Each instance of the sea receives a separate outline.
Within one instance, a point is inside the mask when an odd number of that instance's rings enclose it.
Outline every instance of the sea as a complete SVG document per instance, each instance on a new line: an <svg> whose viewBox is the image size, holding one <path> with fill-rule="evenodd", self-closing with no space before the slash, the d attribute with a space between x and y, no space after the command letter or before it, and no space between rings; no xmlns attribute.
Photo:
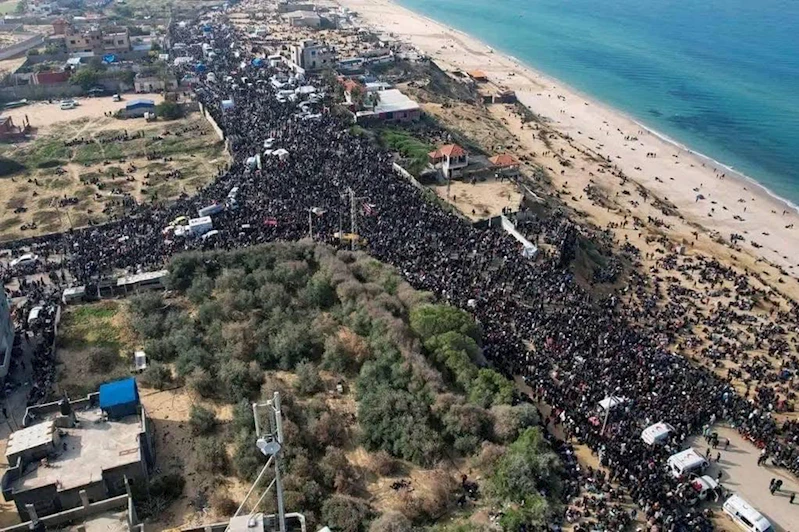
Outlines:
<svg viewBox="0 0 799 532"><path fill-rule="evenodd" d="M771 192L799 206L799 0L397 0L400 5L469 34L496 49L590 97L619 110L644 125L686 147L715 160L757 181Z"/></svg>

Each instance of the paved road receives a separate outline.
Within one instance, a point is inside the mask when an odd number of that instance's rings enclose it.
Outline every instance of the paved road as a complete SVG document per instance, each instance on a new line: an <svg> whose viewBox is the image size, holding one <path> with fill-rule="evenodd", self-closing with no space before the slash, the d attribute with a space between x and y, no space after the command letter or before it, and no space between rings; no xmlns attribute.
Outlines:
<svg viewBox="0 0 799 532"><path fill-rule="evenodd" d="M758 467L756 462L761 451L744 439L733 429L717 427L712 430L719 433L721 444L717 450L711 450L711 456L715 461L716 451L721 453L720 463L712 463L709 474L715 478L720 466L722 473L721 484L727 489L740 495L769 519L777 531L792 532L799 532L799 483L795 477L785 470L770 466ZM688 440L688 444L704 455L707 446L701 435ZM771 478L783 479L782 490L773 496L768 492ZM793 505L789 503L790 494L797 492L797 502ZM724 451L724 442L727 437L731 441L728 450ZM730 531L737 527L728 518Z"/></svg>

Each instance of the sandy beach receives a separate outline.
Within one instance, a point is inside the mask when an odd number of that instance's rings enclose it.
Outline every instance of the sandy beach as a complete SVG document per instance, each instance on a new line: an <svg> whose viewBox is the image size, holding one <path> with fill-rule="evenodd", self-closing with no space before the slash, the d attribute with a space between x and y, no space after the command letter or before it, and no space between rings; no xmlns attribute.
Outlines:
<svg viewBox="0 0 799 532"><path fill-rule="evenodd" d="M446 69L481 70L496 84L516 91L519 100L561 133L568 136L586 159L585 165L578 163L563 175L571 174L572 185L590 181L612 190L620 180L609 173L593 173L599 166L588 161L589 157L602 156L632 181L646 188L655 196L673 205L689 225L700 225L712 235L718 235L729 241L732 233L744 238L738 242L742 249L784 268L794 276L799 271L799 225L793 226L799 219L795 206L772 196L758 184L657 135L632 119L492 49L478 40L386 0L337 0L338 4L356 12L363 23L376 30L391 33L395 38L411 44ZM646 217L632 208L632 216Z"/></svg>

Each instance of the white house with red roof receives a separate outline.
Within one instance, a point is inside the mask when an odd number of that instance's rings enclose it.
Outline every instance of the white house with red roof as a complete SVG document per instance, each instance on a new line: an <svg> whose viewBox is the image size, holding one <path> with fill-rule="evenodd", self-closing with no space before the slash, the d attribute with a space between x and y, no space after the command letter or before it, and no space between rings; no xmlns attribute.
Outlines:
<svg viewBox="0 0 799 532"><path fill-rule="evenodd" d="M432 164L440 167L446 178L451 178L453 173L468 166L469 162L468 152L457 144L447 144L428 154Z"/></svg>

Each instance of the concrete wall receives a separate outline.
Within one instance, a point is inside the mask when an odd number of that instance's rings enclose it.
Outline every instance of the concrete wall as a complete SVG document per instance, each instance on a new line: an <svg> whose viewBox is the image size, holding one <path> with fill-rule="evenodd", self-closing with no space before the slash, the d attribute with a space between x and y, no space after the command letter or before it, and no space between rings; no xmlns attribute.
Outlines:
<svg viewBox="0 0 799 532"><path fill-rule="evenodd" d="M49 85L24 85L0 88L0 99L11 101L23 99L35 100L58 99L66 97L73 97L82 95L84 92L81 87L67 83L61 83Z"/></svg>
<svg viewBox="0 0 799 532"><path fill-rule="evenodd" d="M141 458L141 450L139 454L140 459L139 461L109 469L103 470L102 475L105 484L106 496L115 496L126 492L125 481L126 478L133 483L147 483L148 477L146 465Z"/></svg>
<svg viewBox="0 0 799 532"><path fill-rule="evenodd" d="M15 493L14 499L19 515L22 520L28 520L30 517L26 508L26 504L32 504L39 516L47 515L58 512L62 509L59 502L56 484L51 484L42 487L21 492Z"/></svg>
<svg viewBox="0 0 799 532"><path fill-rule="evenodd" d="M393 163L393 168L396 173L402 177L403 177L409 181L415 186L421 190L425 190L424 186L415 178L408 172L397 163Z"/></svg>
<svg viewBox="0 0 799 532"><path fill-rule="evenodd" d="M216 133L220 140L225 140L225 135L221 127L219 126L211 115L202 104L198 102L199 109L203 116L210 124Z"/></svg>
<svg viewBox="0 0 799 532"><path fill-rule="evenodd" d="M80 492L85 491L89 501L101 501L108 497L105 485L101 479L90 484L73 488L69 490L63 491L58 494L61 508L74 508L82 506Z"/></svg>
<svg viewBox="0 0 799 532"><path fill-rule="evenodd" d="M32 48L44 44L45 40L45 36L40 34L36 34L20 42L2 49L0 52L0 60L4 60L21 54Z"/></svg>
<svg viewBox="0 0 799 532"><path fill-rule="evenodd" d="M80 521L92 516L106 512L113 511L127 510L129 513L129 523L134 516L133 523L135 526L135 513L132 509L133 503L127 494L107 499L94 503L90 504L86 507L82 505L78 507L44 517L40 516L40 521L49 529L73 522ZM29 532L31 529L31 523L25 522L1 529L0 532Z"/></svg>

